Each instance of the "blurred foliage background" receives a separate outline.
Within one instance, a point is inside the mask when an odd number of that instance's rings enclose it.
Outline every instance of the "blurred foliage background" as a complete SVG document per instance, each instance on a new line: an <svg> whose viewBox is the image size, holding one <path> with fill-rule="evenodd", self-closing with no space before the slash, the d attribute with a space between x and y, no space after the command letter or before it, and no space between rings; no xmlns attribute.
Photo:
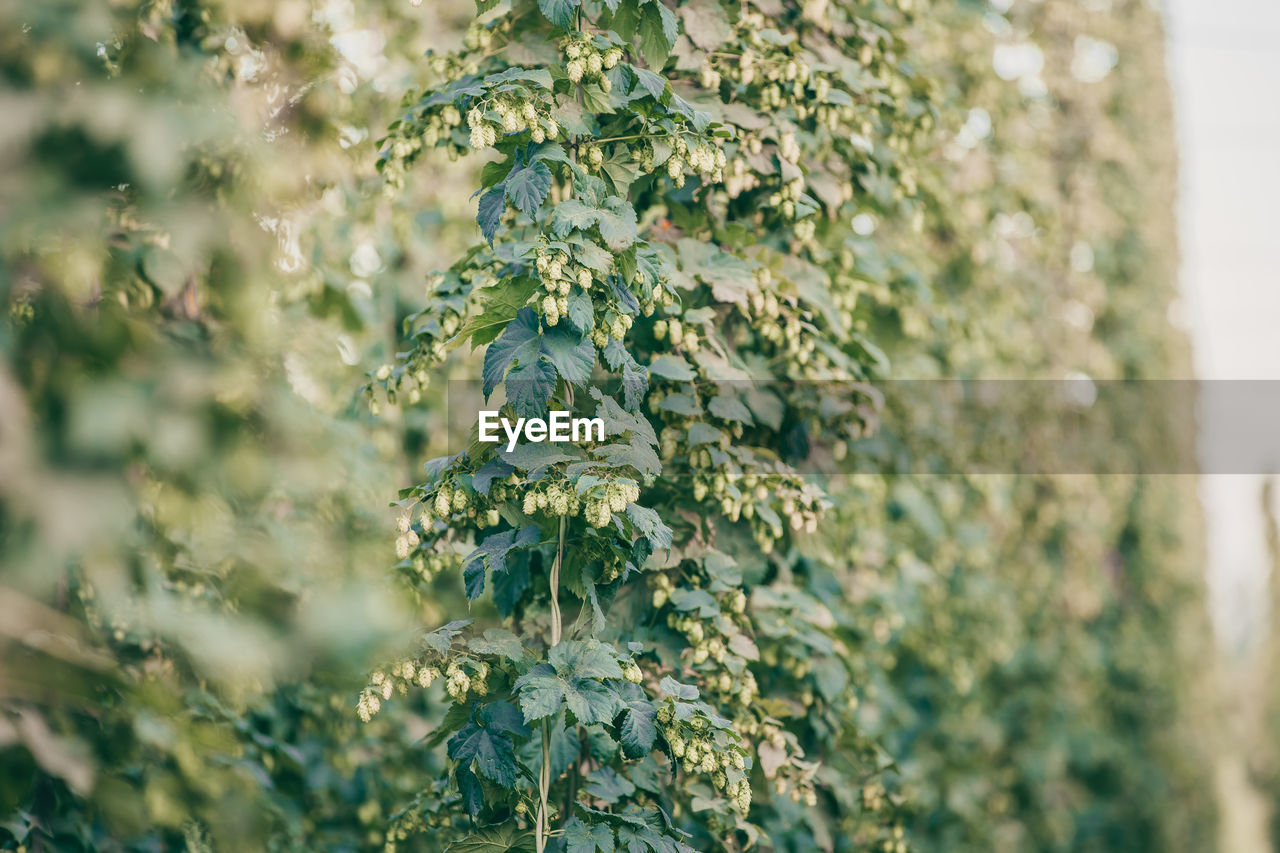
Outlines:
<svg viewBox="0 0 1280 853"><path fill-rule="evenodd" d="M392 200L375 173L376 145L428 49L451 45L475 10L469 2L106 0L0 0L0 303L0 850L380 850L387 818L413 798L442 757L417 745L447 704L429 693L360 726L352 708L370 662L462 609L458 578L427 601L406 595L391 579L391 500L426 458L443 453L443 394L371 417L358 389L394 347L399 319L425 305L425 275L474 239L472 165L428 160ZM1192 477L886 477L878 459L840 487L839 519L813 540L810 557L845 604L836 615L865 674L859 715L899 766L913 847L923 850L1210 850L1216 841L1212 775L1215 688L1200 589L1200 543ZM907 37L951 107L937 151L919 169L934 204L919 231L889 218L858 222L862 312L895 377L974 376L1141 378L1189 375L1186 346L1165 319L1174 293L1173 154L1159 15L1143 1L934 2ZM946 458L947 444L922 440L911 453Z"/></svg>

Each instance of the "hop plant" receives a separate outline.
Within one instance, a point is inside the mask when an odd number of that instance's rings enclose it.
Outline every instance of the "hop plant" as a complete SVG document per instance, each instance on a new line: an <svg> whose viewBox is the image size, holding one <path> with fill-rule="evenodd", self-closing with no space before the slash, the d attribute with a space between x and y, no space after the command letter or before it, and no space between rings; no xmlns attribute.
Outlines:
<svg viewBox="0 0 1280 853"><path fill-rule="evenodd" d="M664 4L645 4L644 39L611 29L628 14L569 4L539 4L543 16L498 16L462 50L432 65L445 82L428 90L398 125L395 142L461 153L452 130L464 120L472 149L493 150L476 203L482 242L438 277L451 311L412 317L427 333L410 342L405 361L433 365L459 344L484 345L483 392L505 392L504 413L529 418L557 408L596 414L607 427L606 439L547 455L477 446L428 466L432 474L403 500L424 506L432 521L398 530L397 547L427 565L419 580L453 565L470 600L491 596L498 621L479 629L452 624L432 635L406 687L435 665L455 708L445 722L450 782L471 793L439 803L462 825L500 815L544 851L557 833L597 832L603 846L623 844L612 825L595 817L583 765L571 763L564 779L546 779L527 758L567 740L590 746L596 766L625 778L643 760L675 774L660 796L669 814L690 815L689 803L709 786L719 805L671 824L639 788L609 804L664 827L638 842L659 849L739 849L794 807L819 804L824 731L862 738L850 716L809 717L850 705L829 695L773 647L799 635L833 637L831 622L796 578L797 550L828 509L823 493L767 447L782 445L781 422L800 424L817 441L844 440L821 414L843 397L834 384L828 401L801 390L771 390L782 417L773 420L718 382L745 363L769 376L865 380L871 368L844 288L845 248L837 225L853 215L855 175L882 174L908 204L908 157L931 110L927 85L904 63L884 63L884 98L868 98L805 47L828 40L853 53L863 46L855 4L832 0L792 17L714 1L704 11L723 24L689 31L689 54L671 59L680 20ZM519 65L496 46L532 39L555 46L532 65ZM896 819L895 813L831 812L846 828ZM687 87L700 88L727 108L704 112L685 99ZM895 140L874 158L854 140L879 134ZM768 579L750 596L739 564ZM772 788L752 791L752 770L759 761ZM784 723L763 710L784 705L803 710ZM388 700L374 684L358 711ZM795 610L777 629L775 603Z"/></svg>

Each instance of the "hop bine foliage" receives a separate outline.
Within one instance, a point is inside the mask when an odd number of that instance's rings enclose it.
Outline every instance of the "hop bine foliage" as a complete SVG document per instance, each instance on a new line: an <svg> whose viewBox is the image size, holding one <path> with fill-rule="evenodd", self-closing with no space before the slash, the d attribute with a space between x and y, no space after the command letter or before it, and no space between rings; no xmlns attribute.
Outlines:
<svg viewBox="0 0 1280 853"><path fill-rule="evenodd" d="M403 186L409 166L426 151L442 147L451 158L484 151L477 221L484 240L434 279L433 304L405 320L409 349L368 386L393 396L460 346L484 347L483 392L502 392L514 416L539 416L550 407L586 410L606 422L606 443L564 449L469 447L428 464L428 480L404 492L396 549L406 576L422 588L445 567L461 572L468 598L489 628L458 621L426 637L422 655L374 673L357 706L366 720L395 694L446 675L453 707L433 737L448 740L449 775L395 821L387 845L433 826L470 827L467 844L566 849L742 850L769 841L763 826L800 819L863 842L902 847L900 819L886 760L852 722L857 701L827 605L792 569L796 537L815 533L829 501L776 452L797 427L813 440L838 443L861 435L861 418L828 416L850 410L852 383L875 374L878 354L856 329L852 248L846 242L856 183L884 189L886 213L920 225L915 149L929 143L937 112L928 80L913 72L889 27L909 22L909 4L879 9L879 23L850 1L760 10L711 0L672 9L656 0L532 1L481 7L459 51L429 58L432 84L411 94L382 144L380 167L389 187ZM867 758L851 778L823 775L824 758L834 748ZM853 808L831 788L845 783L865 792ZM740 381L822 379L804 388Z"/></svg>
<svg viewBox="0 0 1280 853"><path fill-rule="evenodd" d="M0 406L0 850L526 850L931 850L1211 850L1213 757L1191 731L1205 648L1186 488L1136 477L890 477L865 441L889 357L897 375L1185 376L1165 312L1173 293L1169 140L1158 17L1144 0L966 3L592 2L486 3L454 53L421 55L473 20L471 2L412 5L401 0L116 2L100 14L54 0L0 5L1 70L20 118L5 142ZM476 373L519 414L565 405L610 423L606 441L541 454L480 444L433 464L388 520L377 495L442 434L439 380L471 362L440 364L469 343L485 356ZM880 445L913 461L947 460L958 424L937 425L926 408ZM408 619L434 627L460 612L469 595L476 622L448 624L366 673ZM788 463L813 449L861 472L818 489ZM378 149L364 142L392 111L396 81L420 71L432 85L410 95ZM1042 72L1003 80L991 57L1003 48L1044 57ZM384 597L382 564L394 551L399 574L422 596ZM1079 45L1095 58L1117 48L1114 69L1075 77ZM837 394L767 381L781 376L851 382ZM479 173L479 227L462 208Z"/></svg>

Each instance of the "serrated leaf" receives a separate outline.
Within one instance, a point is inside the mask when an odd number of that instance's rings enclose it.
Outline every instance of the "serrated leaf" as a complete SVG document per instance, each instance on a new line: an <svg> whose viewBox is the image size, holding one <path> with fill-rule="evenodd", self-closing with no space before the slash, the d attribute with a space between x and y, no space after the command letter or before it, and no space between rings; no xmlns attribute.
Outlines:
<svg viewBox="0 0 1280 853"><path fill-rule="evenodd" d="M589 825L576 816L565 823L564 827L565 853L615 853L615 841L613 831L607 824L601 823Z"/></svg>
<svg viewBox="0 0 1280 853"><path fill-rule="evenodd" d="M699 692L696 686L688 685L682 683L669 676L665 676L660 682L659 689L664 693L671 696L688 701L696 700L699 694Z"/></svg>
<svg viewBox="0 0 1280 853"><path fill-rule="evenodd" d="M602 767L590 773L585 787L589 795L612 805L634 794L636 790L635 784L619 774L611 767Z"/></svg>
<svg viewBox="0 0 1280 853"><path fill-rule="evenodd" d="M611 94L604 92L603 88L597 83L583 84L580 89L582 104L586 110L597 115L608 115L614 113L613 99Z"/></svg>
<svg viewBox="0 0 1280 853"><path fill-rule="evenodd" d="M701 617L712 618L719 614L719 608L714 598L706 590L698 589L676 589L672 596L672 603L678 611L698 610Z"/></svg>
<svg viewBox="0 0 1280 853"><path fill-rule="evenodd" d="M730 38L733 34L733 29L719 0L688 0L680 5L679 11L684 23L684 32L695 45L704 50L714 50Z"/></svg>
<svg viewBox="0 0 1280 853"><path fill-rule="evenodd" d="M618 308L625 313L635 316L640 312L640 304L636 297L617 275L609 277L608 281L618 303Z"/></svg>
<svg viewBox="0 0 1280 853"><path fill-rule="evenodd" d="M616 252L624 250L633 244L638 236L636 212L630 203L615 197L606 199L604 208L599 215L599 228L601 236L610 250Z"/></svg>
<svg viewBox="0 0 1280 853"><path fill-rule="evenodd" d="M488 462L472 476L472 487L480 494L486 496L494 479L506 477L515 470L511 466L500 460L495 459Z"/></svg>
<svg viewBox="0 0 1280 853"><path fill-rule="evenodd" d="M600 211L577 199L568 199L557 204L552 213L551 220L551 227L554 234L558 237L564 237L574 230L586 230L599 223Z"/></svg>
<svg viewBox="0 0 1280 853"><path fill-rule="evenodd" d="M594 326L594 309L592 299L588 293L578 288L574 288L567 299L568 305L568 319L580 331L587 332Z"/></svg>
<svg viewBox="0 0 1280 853"><path fill-rule="evenodd" d="M635 74L637 87L642 89L661 104L667 87L667 82L665 78L651 71L633 66L631 71Z"/></svg>
<svg viewBox="0 0 1280 853"><path fill-rule="evenodd" d="M550 170L545 162L538 161L513 171L505 180L505 197L527 216L534 217L548 195L552 180Z"/></svg>
<svg viewBox="0 0 1280 853"><path fill-rule="evenodd" d="M500 785L507 786L513 785L518 775L513 741L507 732L485 726L473 721L453 736L448 743L448 755L465 768L474 768L474 772Z"/></svg>
<svg viewBox="0 0 1280 853"><path fill-rule="evenodd" d="M636 33L640 18L640 0L621 0L617 7L611 9L614 14L609 26L624 40L630 42Z"/></svg>
<svg viewBox="0 0 1280 853"><path fill-rule="evenodd" d="M564 641L551 649L548 663L537 665L516 681L515 686L526 722L541 719L558 711L564 705L580 723L586 724L611 722L622 704L615 689L599 679L620 679L622 675L614 652L606 646L590 641Z"/></svg>
<svg viewBox="0 0 1280 853"><path fill-rule="evenodd" d="M538 286L537 280L530 277L524 277L488 288L485 292L484 311L469 319L458 332L458 338L470 338L472 346L481 346L492 342L515 317L521 308L525 307Z"/></svg>
<svg viewBox="0 0 1280 853"><path fill-rule="evenodd" d="M559 643L549 653L549 661L558 672L566 676L619 679L623 677L616 653L612 648L594 641L573 640Z"/></svg>
<svg viewBox="0 0 1280 853"><path fill-rule="evenodd" d="M481 169L481 187L485 189L498 185L510 173L512 165L510 160L488 161Z"/></svg>
<svg viewBox="0 0 1280 853"><path fill-rule="evenodd" d="M568 240L574 247L573 256L576 261L595 272L606 273L613 267L613 255L590 240L582 237L578 237Z"/></svg>
<svg viewBox="0 0 1280 853"><path fill-rule="evenodd" d="M557 377L556 367L547 359L545 353L541 351L533 360L518 366L507 374L505 385L506 398L519 417L540 417L546 413L548 400L554 391Z"/></svg>
<svg viewBox="0 0 1280 853"><path fill-rule="evenodd" d="M678 23L673 12L656 0L651 0L641 8L637 31L640 51L650 69L659 72L665 64L678 35Z"/></svg>
<svg viewBox="0 0 1280 853"><path fill-rule="evenodd" d="M697 375L696 371L680 356L666 354L656 357L648 366L650 373L666 379L681 381L689 381L695 379Z"/></svg>
<svg viewBox="0 0 1280 853"><path fill-rule="evenodd" d="M611 468L630 467L637 471L644 480L650 481L661 473L661 462L651 445L636 442L629 444L610 444L595 448L592 452L593 457Z"/></svg>
<svg viewBox="0 0 1280 853"><path fill-rule="evenodd" d="M649 380L648 370L639 364L621 342L611 338L605 347L603 353L605 361L611 370L622 372L624 399L627 409L636 410L647 392Z"/></svg>
<svg viewBox="0 0 1280 853"><path fill-rule="evenodd" d="M504 185L498 184L481 196L478 205L477 222L487 242L492 245L498 228L501 216L506 207Z"/></svg>
<svg viewBox="0 0 1280 853"><path fill-rule="evenodd" d="M658 441L652 425L644 415L623 409L614 399L593 387L591 394L598 404L596 413L605 423L607 436L615 437L630 433L634 440L641 441L652 447L656 446Z"/></svg>
<svg viewBox="0 0 1280 853"><path fill-rule="evenodd" d="M557 27L567 30L571 28L574 22L575 13L580 0L538 0L538 6L548 20Z"/></svg>
<svg viewBox="0 0 1280 853"><path fill-rule="evenodd" d="M626 508L627 516L644 537L648 540L654 551L669 548L673 541L673 532L662 520L658 513L653 509L635 504L629 504Z"/></svg>
<svg viewBox="0 0 1280 853"><path fill-rule="evenodd" d="M535 666L517 679L514 685L521 709L527 723L548 717L558 712L564 704L567 685L550 664L543 663Z"/></svg>
<svg viewBox="0 0 1280 853"><path fill-rule="evenodd" d="M506 572L495 575L492 582L492 596L499 613L504 618L511 615L524 591L528 588L530 580L529 569L529 552L519 552L514 555Z"/></svg>
<svg viewBox="0 0 1280 853"><path fill-rule="evenodd" d="M532 834L528 832L519 832L510 824L497 827L483 829L445 847L446 853L510 853L529 850L532 842Z"/></svg>
<svg viewBox="0 0 1280 853"><path fill-rule="evenodd" d="M477 654L489 654L503 657L513 662L518 662L524 659L524 648L519 638L511 632L501 628L490 628L485 630L483 637L471 639L468 643L468 647Z"/></svg>
<svg viewBox="0 0 1280 853"><path fill-rule="evenodd" d="M464 559L464 578L468 599L473 602L483 591L486 567L491 572L504 572L506 568L506 558L509 552L516 548L528 547L539 539L539 532L536 527L530 526L517 531L513 529L489 536Z"/></svg>
<svg viewBox="0 0 1280 853"><path fill-rule="evenodd" d="M714 415L724 420L740 422L746 424L752 424L754 420L749 409L745 405L737 396L722 393L708 401L708 410Z"/></svg>
<svg viewBox="0 0 1280 853"><path fill-rule="evenodd" d="M538 359L541 350L539 341L537 316L531 308L525 307L518 311L514 320L509 323L499 337L490 344L485 354L482 372L484 394L487 398L502 380L513 363L528 364Z"/></svg>
<svg viewBox="0 0 1280 853"><path fill-rule="evenodd" d="M556 142L546 141L542 143L531 143L527 150L526 161L532 163L538 161L558 162L567 163L571 162L570 158L562 145Z"/></svg>
<svg viewBox="0 0 1280 853"><path fill-rule="evenodd" d="M543 68L510 67L501 72L486 76L483 81L486 86L493 87L500 84L515 82L530 82L544 89L550 89L553 85L553 79L549 71ZM576 4L579 0L571 0Z"/></svg>
<svg viewBox="0 0 1280 853"><path fill-rule="evenodd" d="M647 698L629 701L620 728L620 740L624 753L631 758L639 758L651 751L656 741L657 729L655 722L657 709Z"/></svg>
<svg viewBox="0 0 1280 853"><path fill-rule="evenodd" d="M700 417L703 413L701 408L691 395L683 393L667 394L657 405L658 409L664 411L669 411L691 417Z"/></svg>
<svg viewBox="0 0 1280 853"><path fill-rule="evenodd" d="M539 472L552 465L581 458L581 452L569 445L544 442L519 444L509 452L505 447L498 448L497 453L502 460L518 469L526 471L530 479L536 479Z"/></svg>
<svg viewBox="0 0 1280 853"><path fill-rule="evenodd" d="M726 437L722 431L705 423L698 422L691 425L686 438L690 447L706 444L720 445L725 441Z"/></svg>
<svg viewBox="0 0 1280 853"><path fill-rule="evenodd" d="M576 331L558 324L545 333L542 340L542 351L562 377L568 382L579 385L586 383L590 378L595 362L595 347L581 330Z"/></svg>
<svg viewBox="0 0 1280 853"><path fill-rule="evenodd" d="M425 635L423 641L425 645L442 655L447 654L452 644L453 639L460 633L462 628L471 623L472 619L455 620Z"/></svg>

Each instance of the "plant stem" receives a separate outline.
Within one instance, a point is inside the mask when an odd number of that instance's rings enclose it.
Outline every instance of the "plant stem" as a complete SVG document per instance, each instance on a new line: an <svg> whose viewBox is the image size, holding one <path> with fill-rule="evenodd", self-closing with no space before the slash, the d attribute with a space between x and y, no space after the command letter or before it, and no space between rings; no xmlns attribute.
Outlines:
<svg viewBox="0 0 1280 853"><path fill-rule="evenodd" d="M551 731L549 718L542 723L542 764L539 779L539 809L537 817L535 837L537 853L544 853L549 832L548 819L548 801L551 782L550 766L551 754ZM552 619L550 646L554 647L560 642L562 630L562 621L558 598L562 562L566 537L567 521L566 517L560 516L557 549L550 576L550 588Z"/></svg>
<svg viewBox="0 0 1280 853"><path fill-rule="evenodd" d="M557 552L551 571L550 584L552 619L551 634L551 645L555 646L560 642L562 629L562 621L558 595L566 534L567 520L566 516L560 516Z"/></svg>

